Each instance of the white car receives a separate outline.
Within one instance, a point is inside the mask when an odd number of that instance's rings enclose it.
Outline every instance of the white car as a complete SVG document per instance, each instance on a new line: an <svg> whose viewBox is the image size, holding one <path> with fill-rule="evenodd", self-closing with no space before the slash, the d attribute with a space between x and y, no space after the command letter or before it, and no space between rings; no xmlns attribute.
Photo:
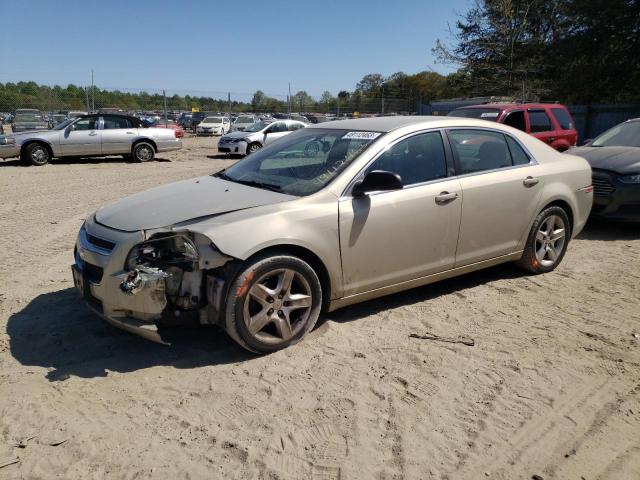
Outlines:
<svg viewBox="0 0 640 480"><path fill-rule="evenodd" d="M196 130L196 135L219 135L221 136L230 131L231 127L231 123L229 117L213 116L209 116L211 117L206 117L197 125Z"/></svg>
<svg viewBox="0 0 640 480"><path fill-rule="evenodd" d="M247 155L256 151L268 144L296 130L307 127L305 123L293 120L279 120L277 121L264 121L255 123L241 131L233 132L220 138L218 146L218 151L224 153L242 155Z"/></svg>
<svg viewBox="0 0 640 480"><path fill-rule="evenodd" d="M260 121L260 118L254 115L240 115L234 120L232 127L232 131L244 131L248 127L256 122Z"/></svg>

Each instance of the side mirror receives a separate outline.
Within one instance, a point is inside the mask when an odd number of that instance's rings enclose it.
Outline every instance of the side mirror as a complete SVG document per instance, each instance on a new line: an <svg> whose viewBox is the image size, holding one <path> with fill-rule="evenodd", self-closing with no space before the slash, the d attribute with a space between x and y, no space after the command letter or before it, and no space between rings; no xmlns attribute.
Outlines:
<svg viewBox="0 0 640 480"><path fill-rule="evenodd" d="M586 139L582 144L582 146L588 146L592 143L594 139L593 139L589 138L591 139Z"/></svg>
<svg viewBox="0 0 640 480"><path fill-rule="evenodd" d="M357 197L362 196L369 192L378 191L386 191L399 190L403 188L402 180L400 175L387 171L379 170L375 170L370 172L360 181L355 184L352 190L352 196Z"/></svg>

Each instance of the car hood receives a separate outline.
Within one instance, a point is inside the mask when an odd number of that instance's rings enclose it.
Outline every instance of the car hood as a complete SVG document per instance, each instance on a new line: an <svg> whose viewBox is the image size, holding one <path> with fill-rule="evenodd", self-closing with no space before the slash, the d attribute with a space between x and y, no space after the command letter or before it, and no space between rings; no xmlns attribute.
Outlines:
<svg viewBox="0 0 640 480"><path fill-rule="evenodd" d="M229 139L233 138L237 138L241 139L261 132L253 132L239 131L235 131L237 132L232 132L225 135L223 138L229 138Z"/></svg>
<svg viewBox="0 0 640 480"><path fill-rule="evenodd" d="M22 132L14 132L11 136L15 138L17 143L33 138L37 138L49 140L57 139L61 131L56 130L42 129L35 129Z"/></svg>
<svg viewBox="0 0 640 480"><path fill-rule="evenodd" d="M569 154L580 156L586 159L592 168L614 171L620 174L636 173L640 172L640 147L587 147L574 148L568 151Z"/></svg>
<svg viewBox="0 0 640 480"><path fill-rule="evenodd" d="M96 212L96 221L108 227L128 232L166 227L196 219L200 220L235 211L292 200L298 197L230 182L211 176L197 178L168 184L138 193L106 206Z"/></svg>

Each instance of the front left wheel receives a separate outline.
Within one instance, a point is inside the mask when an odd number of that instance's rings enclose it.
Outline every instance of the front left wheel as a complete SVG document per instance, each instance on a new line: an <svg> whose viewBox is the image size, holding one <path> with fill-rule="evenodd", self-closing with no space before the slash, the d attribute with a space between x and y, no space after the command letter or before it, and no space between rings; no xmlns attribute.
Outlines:
<svg viewBox="0 0 640 480"><path fill-rule="evenodd" d="M49 161L51 157L50 151L46 146L41 143L31 143L25 147L21 154L20 158L23 163L31 164L37 166L41 166L46 165Z"/></svg>
<svg viewBox="0 0 640 480"><path fill-rule="evenodd" d="M322 289L318 276L309 264L296 257L283 254L258 258L247 265L235 279L230 289L227 301L225 319L225 328L229 335L247 350L259 353L269 353L297 343L313 328L320 314L322 303Z"/></svg>

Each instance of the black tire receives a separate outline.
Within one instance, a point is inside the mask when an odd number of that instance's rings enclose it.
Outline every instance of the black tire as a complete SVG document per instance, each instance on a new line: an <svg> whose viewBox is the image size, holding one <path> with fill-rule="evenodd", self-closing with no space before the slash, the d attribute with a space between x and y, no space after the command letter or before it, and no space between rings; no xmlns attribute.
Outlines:
<svg viewBox="0 0 640 480"><path fill-rule="evenodd" d="M261 144L257 142L253 142L247 146L246 153L248 155L257 151L262 148L262 145Z"/></svg>
<svg viewBox="0 0 640 480"><path fill-rule="evenodd" d="M285 348L298 342L313 328L317 321L322 307L322 288L317 274L307 263L296 257L285 254L277 254L254 258L240 272L232 283L226 302L224 326L228 334L245 349L253 352L265 354ZM249 331L249 319L256 319L259 326L265 318L267 322L256 332ZM258 299L253 295L256 290L262 295L266 295L266 299ZM287 288L285 279L288 272L293 272ZM287 329L281 326L288 325Z"/></svg>
<svg viewBox="0 0 640 480"><path fill-rule="evenodd" d="M132 155L130 154L126 154L122 155L122 156L125 161L132 161L133 159Z"/></svg>
<svg viewBox="0 0 640 480"><path fill-rule="evenodd" d="M558 206L550 206L542 211L536 218L529 233L523 254L517 265L535 274L546 273L554 270L561 262L566 252L571 236L571 226L569 218L565 210ZM564 230L560 238L560 226ZM553 220L554 225L549 226ZM553 240L554 236L559 238Z"/></svg>
<svg viewBox="0 0 640 480"><path fill-rule="evenodd" d="M153 160L155 155L155 151L154 147L150 143L144 142L140 142L135 144L132 150L132 155L135 160L139 162L145 162Z"/></svg>
<svg viewBox="0 0 640 480"><path fill-rule="evenodd" d="M51 152L48 146L42 143L35 142L28 145L22 150L21 154L20 159L23 163L38 166L42 166L47 164L51 158Z"/></svg>

